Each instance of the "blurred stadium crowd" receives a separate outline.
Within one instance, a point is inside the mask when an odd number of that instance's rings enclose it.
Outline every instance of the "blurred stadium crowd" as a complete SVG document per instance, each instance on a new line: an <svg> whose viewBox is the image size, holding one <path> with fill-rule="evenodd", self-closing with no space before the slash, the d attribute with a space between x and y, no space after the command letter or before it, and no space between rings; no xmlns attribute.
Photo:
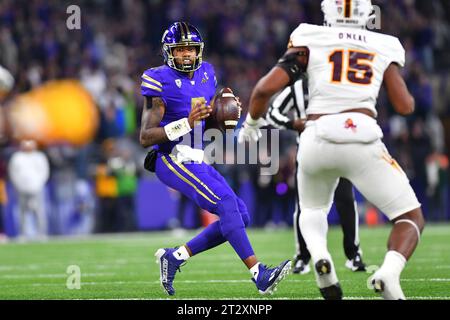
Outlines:
<svg viewBox="0 0 450 320"><path fill-rule="evenodd" d="M38 87L50 80L72 78L79 79L92 96L99 113L99 125L94 140L81 147L59 142L43 149L50 162L50 198L52 219L78 219L65 213L75 209L94 217L81 232L106 232L134 230L138 228L133 207L135 193L140 179L154 179L152 175L143 171L142 165L145 152L137 143L142 102L139 89L140 76L145 69L162 64L159 41L164 30L172 21L185 20L197 26L203 34L206 46L204 57L214 65L220 85L232 86L246 106L252 88L284 52L291 32L300 22L321 24L323 19L318 0L237 0L218 1L198 0L88 0L84 1L2 0L0 4L0 63L15 76L15 85L4 106L17 95ZM403 69L408 85L416 100L417 112L408 118L396 116L387 99L385 92L381 92L378 106L380 123L384 131L386 144L409 177L423 205L427 219L436 221L449 220L448 155L450 138L450 2L446 0L372 0L381 8L382 32L399 36L407 52L407 66ZM284 214L277 220L287 224L291 223L295 196L294 178L296 149L295 134L282 131L280 170L274 177L260 176L258 166L217 166L236 190L247 180L259 196L253 207L253 226L263 226L274 220L275 207ZM3 191L8 180L7 163L18 147L18 142L10 137L1 137L0 179ZM81 30L68 30L66 8L74 3L81 8ZM66 223L53 223L49 230L53 234L67 233ZM0 192L3 208L8 200L5 192Z"/></svg>

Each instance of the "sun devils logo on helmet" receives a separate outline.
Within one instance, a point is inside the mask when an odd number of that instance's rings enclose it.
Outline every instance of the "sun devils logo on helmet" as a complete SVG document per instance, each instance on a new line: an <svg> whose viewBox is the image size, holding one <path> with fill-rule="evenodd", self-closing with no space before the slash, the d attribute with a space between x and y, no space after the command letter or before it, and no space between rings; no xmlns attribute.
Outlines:
<svg viewBox="0 0 450 320"><path fill-rule="evenodd" d="M204 43L200 33L197 28L190 24L185 22L174 22L164 33L162 39L162 49L165 63L170 67L178 71L185 72L190 72L199 69L202 63L202 56L204 45ZM177 47L183 47L186 46L192 46L196 48L196 56L194 64L187 64L177 65L175 62L172 50Z"/></svg>
<svg viewBox="0 0 450 320"><path fill-rule="evenodd" d="M347 27L366 28L368 21L375 17L373 13L374 11L371 0L322 0L321 7L324 14L324 24L328 26Z"/></svg>

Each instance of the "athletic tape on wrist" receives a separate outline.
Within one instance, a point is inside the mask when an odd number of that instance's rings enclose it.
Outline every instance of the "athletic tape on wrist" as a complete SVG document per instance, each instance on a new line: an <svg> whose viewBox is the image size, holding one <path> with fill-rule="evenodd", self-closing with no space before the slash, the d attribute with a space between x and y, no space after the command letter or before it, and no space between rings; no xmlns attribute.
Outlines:
<svg viewBox="0 0 450 320"><path fill-rule="evenodd" d="M164 131L165 129L166 134L170 141L173 141L183 136L188 133L192 130L189 124L188 118L182 118L182 119L175 121L172 122L164 126Z"/></svg>
<svg viewBox="0 0 450 320"><path fill-rule="evenodd" d="M256 119L256 120L251 117L250 113L248 113L246 117L246 118L245 122L250 126L255 126L257 125L259 121L258 120L260 119Z"/></svg>

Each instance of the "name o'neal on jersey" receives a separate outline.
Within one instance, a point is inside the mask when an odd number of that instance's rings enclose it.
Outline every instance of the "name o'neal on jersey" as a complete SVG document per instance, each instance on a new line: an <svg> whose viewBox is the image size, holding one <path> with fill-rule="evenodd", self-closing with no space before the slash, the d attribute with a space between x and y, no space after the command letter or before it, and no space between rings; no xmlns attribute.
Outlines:
<svg viewBox="0 0 450 320"><path fill-rule="evenodd" d="M364 35L353 33L344 33L342 32L338 34L340 40L352 40L368 43L366 36Z"/></svg>

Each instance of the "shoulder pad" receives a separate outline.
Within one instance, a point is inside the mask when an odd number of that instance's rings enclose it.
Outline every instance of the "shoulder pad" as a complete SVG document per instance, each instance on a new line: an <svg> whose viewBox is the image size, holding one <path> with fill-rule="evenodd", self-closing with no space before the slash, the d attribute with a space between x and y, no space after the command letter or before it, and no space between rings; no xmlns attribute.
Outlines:
<svg viewBox="0 0 450 320"><path fill-rule="evenodd" d="M158 71L161 70L158 68L147 69L142 75L141 78L141 87L142 95L147 96L159 96L163 90L163 84L162 80Z"/></svg>

